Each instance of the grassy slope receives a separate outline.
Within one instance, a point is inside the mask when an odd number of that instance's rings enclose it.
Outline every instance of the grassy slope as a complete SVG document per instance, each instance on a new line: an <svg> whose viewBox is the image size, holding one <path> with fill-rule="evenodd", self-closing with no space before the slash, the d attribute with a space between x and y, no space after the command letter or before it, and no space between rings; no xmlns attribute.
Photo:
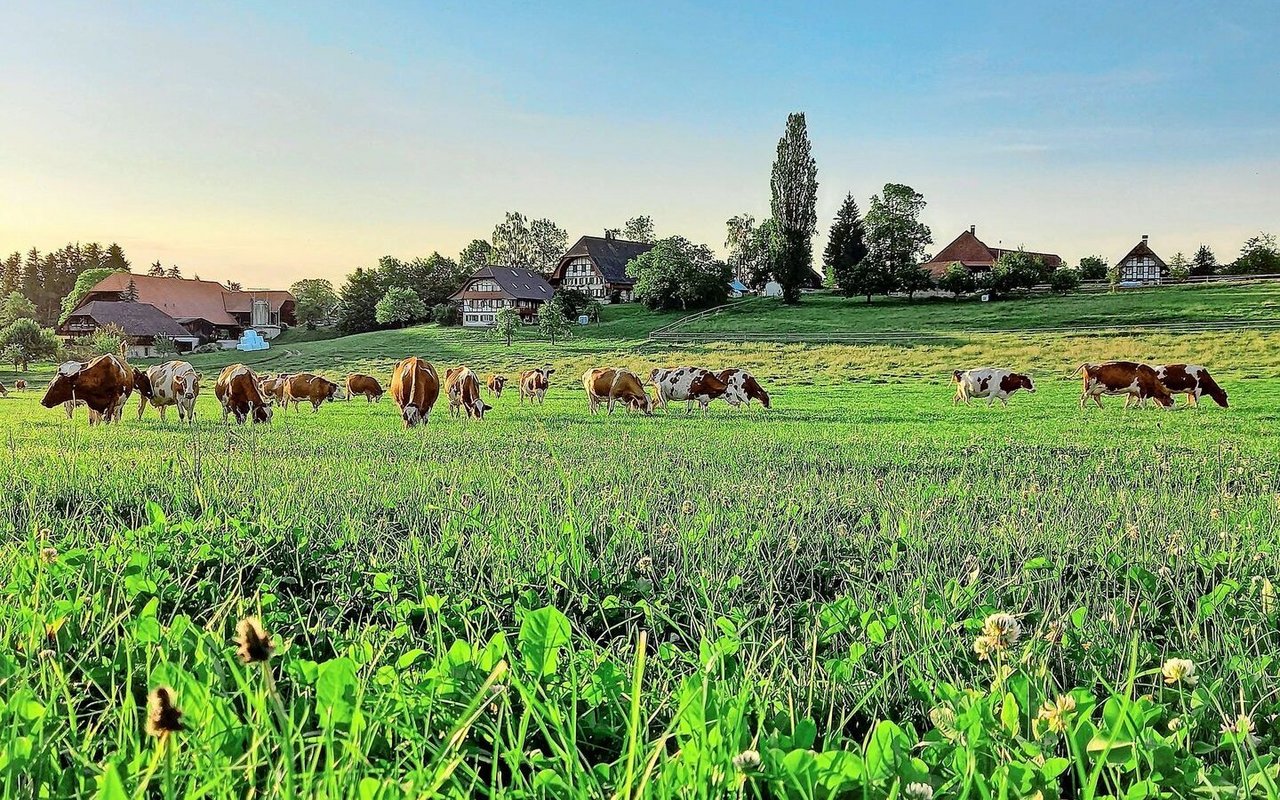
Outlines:
<svg viewBox="0 0 1280 800"><path fill-rule="evenodd" d="M902 331L929 331L952 332L1076 326L1153 324L1195 321L1240 320L1280 320L1280 282L1253 285L1172 287L1059 297L1040 297L992 303L940 299L916 300L877 298L869 305L859 298L848 299L832 294L807 295L800 307L784 307L777 298L756 298L693 322L680 330L704 332L751 332L848 333Z"/></svg>

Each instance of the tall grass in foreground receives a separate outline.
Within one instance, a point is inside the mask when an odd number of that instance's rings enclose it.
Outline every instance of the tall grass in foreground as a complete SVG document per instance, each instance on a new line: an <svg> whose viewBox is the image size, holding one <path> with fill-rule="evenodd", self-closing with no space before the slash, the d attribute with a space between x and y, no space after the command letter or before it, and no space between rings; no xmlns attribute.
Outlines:
<svg viewBox="0 0 1280 800"><path fill-rule="evenodd" d="M350 403L278 418L271 428L226 429L206 419L193 430L157 422L92 431L29 404L5 405L8 477L0 486L3 743L0 784L7 796L265 796L795 797L1276 796L1276 529L1280 514L1272 382L1256 381L1228 413L1077 413L1070 388L1050 385L1010 410L949 409L946 388L782 388L778 411L689 418L589 417L567 391L536 410L505 402L481 424L435 420L425 432L402 432L391 407Z"/></svg>

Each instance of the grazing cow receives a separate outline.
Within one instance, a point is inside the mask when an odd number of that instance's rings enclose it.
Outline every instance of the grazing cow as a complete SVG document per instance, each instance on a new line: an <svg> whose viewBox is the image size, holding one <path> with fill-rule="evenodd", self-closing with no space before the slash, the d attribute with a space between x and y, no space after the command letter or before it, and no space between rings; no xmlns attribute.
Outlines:
<svg viewBox="0 0 1280 800"><path fill-rule="evenodd" d="M300 402L307 401L313 405L313 414L325 401L332 401L339 397L340 387L334 382L314 374L302 372L293 375L284 380L282 407L287 408L291 402L295 412Z"/></svg>
<svg viewBox="0 0 1280 800"><path fill-rule="evenodd" d="M61 365L41 402L44 407L51 408L59 404L84 404L88 407L90 426L100 421L106 423L117 421L124 401L132 391L133 381L130 367L117 355L102 355L85 364L77 362L67 362Z"/></svg>
<svg viewBox="0 0 1280 800"><path fill-rule="evenodd" d="M717 377L727 385L725 396L726 401L733 405L745 408L753 399L760 401L764 408L770 408L770 397L752 374L744 369L730 368L721 371ZM739 401L739 397L746 397L745 401Z"/></svg>
<svg viewBox="0 0 1280 800"><path fill-rule="evenodd" d="M736 406L747 401L747 397L740 388L731 387L716 374L702 368L685 366L668 369L653 369L650 374L650 381L657 387L658 403L665 409L671 401L686 401L686 413L690 412L695 401L701 406L701 410L705 413L711 401L717 398L723 398L732 405Z"/></svg>
<svg viewBox="0 0 1280 800"><path fill-rule="evenodd" d="M28 382L24 379L19 379L15 381L14 386L15 390L20 391L25 391L28 387Z"/></svg>
<svg viewBox="0 0 1280 800"><path fill-rule="evenodd" d="M618 368L597 368L587 370L583 375L583 386L587 393L590 413L595 414L602 401L607 403L608 413L612 413L615 402L626 403L629 410L640 411L647 415L651 414L653 404L639 376L627 370Z"/></svg>
<svg viewBox="0 0 1280 800"><path fill-rule="evenodd" d="M174 360L150 367L144 374L148 389L143 393L138 409L138 418L141 419L148 403L159 410L161 420L165 421L167 406L176 405L180 421L195 422L195 403L199 394L202 375L195 370L189 362Z"/></svg>
<svg viewBox="0 0 1280 800"><path fill-rule="evenodd" d="M492 410L492 407L483 402L480 396L480 386L478 378L472 370L463 365L446 370L444 389L449 400L451 416L460 416L465 408L466 417L483 418L486 411Z"/></svg>
<svg viewBox="0 0 1280 800"><path fill-rule="evenodd" d="M284 390L286 382L292 375L288 373L279 373L272 377L259 379L259 384L260 392L269 403L284 404Z"/></svg>
<svg viewBox="0 0 1280 800"><path fill-rule="evenodd" d="M549 378L556 370L547 366L543 368L524 371L519 375L519 395L521 404L527 397L531 403L536 400L539 404L543 403L546 391L549 387Z"/></svg>
<svg viewBox="0 0 1280 800"><path fill-rule="evenodd" d="M503 390L507 381L506 377L501 375L493 374L487 379L486 386L489 394L496 398L500 398Z"/></svg>
<svg viewBox="0 0 1280 800"><path fill-rule="evenodd" d="M270 423L272 416L272 408L262 394L258 377L250 368L243 364L233 364L225 368L219 376L214 387L214 393L223 408L223 422L225 423L229 414L234 415L237 423L242 424L250 420L254 423Z"/></svg>
<svg viewBox="0 0 1280 800"><path fill-rule="evenodd" d="M392 376L390 390L391 396L401 410L405 427L412 427L429 422L429 413L439 395L440 387L438 375L434 367L427 361L418 357L408 357L399 362L396 366Z"/></svg>
<svg viewBox="0 0 1280 800"><path fill-rule="evenodd" d="M346 379L346 397L348 401L357 396L365 396L368 402L379 402L385 392L377 379L370 375L359 373L350 373Z"/></svg>
<svg viewBox="0 0 1280 800"><path fill-rule="evenodd" d="M1156 367L1156 376L1170 394L1186 394L1188 404L1198 408L1200 396L1207 395L1223 408L1229 408L1227 393L1220 387L1203 366L1191 364L1175 364Z"/></svg>
<svg viewBox="0 0 1280 800"><path fill-rule="evenodd" d="M1090 397L1102 408L1101 395L1126 395L1125 408L1135 401L1140 404L1147 399L1154 399L1158 404L1167 408L1173 405L1172 396L1159 379L1154 369L1149 365L1126 361L1114 361L1098 364L1083 363L1074 373L1083 375L1083 386L1079 404L1082 409Z"/></svg>
<svg viewBox="0 0 1280 800"><path fill-rule="evenodd" d="M1008 398L1019 389L1024 389L1030 393L1037 391L1030 376L1004 369L994 368L978 368L965 371L957 370L953 372L953 379L956 384L956 391L952 405L962 402L968 404L971 398L986 398L988 407L998 400L1007 406Z"/></svg>

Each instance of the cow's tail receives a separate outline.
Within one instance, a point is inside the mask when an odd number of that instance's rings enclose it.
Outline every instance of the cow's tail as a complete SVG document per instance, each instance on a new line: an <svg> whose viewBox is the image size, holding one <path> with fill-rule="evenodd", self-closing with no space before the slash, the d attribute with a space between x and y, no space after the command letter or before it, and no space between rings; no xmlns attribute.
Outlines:
<svg viewBox="0 0 1280 800"><path fill-rule="evenodd" d="M1073 371L1072 376L1078 375L1085 371L1089 367L1089 363L1082 363L1077 369Z"/></svg>

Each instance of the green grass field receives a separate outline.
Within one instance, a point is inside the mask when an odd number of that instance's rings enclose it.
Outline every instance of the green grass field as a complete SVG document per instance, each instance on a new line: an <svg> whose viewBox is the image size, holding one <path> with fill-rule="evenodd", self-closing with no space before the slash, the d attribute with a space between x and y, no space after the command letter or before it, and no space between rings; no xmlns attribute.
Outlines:
<svg viewBox="0 0 1280 800"><path fill-rule="evenodd" d="M807 296L797 308L787 308L776 298L751 298L716 314L703 317L681 326L680 331L713 333L778 331L802 334L910 332L928 331L952 333L1066 327L1150 325L1248 320L1280 322L1280 283L1215 286L1176 286L1105 293L1048 296L990 303L934 298L913 300L877 297L868 305L863 298L846 298L826 292Z"/></svg>
<svg viewBox="0 0 1280 800"><path fill-rule="evenodd" d="M383 377L408 352L486 372L550 362L561 370L544 407L503 396L484 422L452 420L440 405L426 429L404 431L393 403L340 402L275 417L271 426L223 427L207 381L195 427L147 417L96 429L38 405L39 390L0 399L7 477L0 486L5 647L0 653L0 796L745 797L1277 797L1280 623L1275 596L1280 495L1280 335L1252 333L1105 339L990 337L956 347L708 346L669 349L643 343L648 314L619 308L611 320L555 346L524 340L510 349L467 332L430 327L284 345L265 353L199 357L207 375L238 356L264 371L368 369ZM768 381L774 409L590 417L577 375L594 363L657 364L749 365ZM1231 410L1079 410L1071 370L1081 359L1126 356L1208 362L1231 396ZM981 363L1030 365L1041 388L1002 407L951 407L950 368ZM258 615L277 647L270 663L243 665L236 657L236 621ZM170 685L184 729L158 738L146 734L148 691ZM1160 671L1168 658L1191 659L1197 681ZM1018 632L996 627L995 613L1016 614Z"/></svg>

